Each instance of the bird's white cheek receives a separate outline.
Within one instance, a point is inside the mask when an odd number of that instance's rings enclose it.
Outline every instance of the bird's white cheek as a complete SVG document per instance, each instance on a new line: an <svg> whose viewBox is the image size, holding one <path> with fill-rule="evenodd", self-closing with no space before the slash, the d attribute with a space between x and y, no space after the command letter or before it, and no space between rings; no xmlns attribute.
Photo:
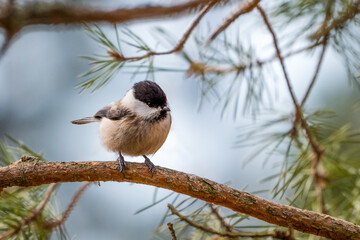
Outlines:
<svg viewBox="0 0 360 240"><path fill-rule="evenodd" d="M150 118L154 116L159 110L160 109L150 107L146 104L138 100L134 97L134 93L132 89L128 91L128 92L122 100L122 104L129 109L134 112L138 115L144 118Z"/></svg>
<svg viewBox="0 0 360 240"><path fill-rule="evenodd" d="M144 103L137 100L136 99L137 103L135 108L135 112L140 116L144 118L150 118L157 114L158 110L157 108L151 108L147 105Z"/></svg>

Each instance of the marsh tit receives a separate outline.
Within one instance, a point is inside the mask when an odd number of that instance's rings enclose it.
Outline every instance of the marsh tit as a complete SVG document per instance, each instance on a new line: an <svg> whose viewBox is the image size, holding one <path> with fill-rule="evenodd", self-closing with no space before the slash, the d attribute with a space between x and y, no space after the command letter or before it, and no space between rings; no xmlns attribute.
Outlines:
<svg viewBox="0 0 360 240"><path fill-rule="evenodd" d="M120 166L120 172L124 172L126 166L123 155L138 156L142 155L145 159L145 163L151 172L154 173L155 166L146 155L155 153L164 143L168 135L171 124L171 119L170 110L167 103L167 99L165 94L158 84L150 81L142 81L135 84L126 94L123 98L106 106L101 109L92 117L88 117L72 121L73 124L85 124L95 122L99 122L99 132L103 144L108 150L119 153L118 159Z"/></svg>

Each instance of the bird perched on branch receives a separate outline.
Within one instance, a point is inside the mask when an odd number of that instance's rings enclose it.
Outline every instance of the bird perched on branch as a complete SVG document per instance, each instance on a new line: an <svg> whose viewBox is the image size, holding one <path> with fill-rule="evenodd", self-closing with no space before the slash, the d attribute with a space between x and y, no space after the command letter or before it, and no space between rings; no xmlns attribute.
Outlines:
<svg viewBox="0 0 360 240"><path fill-rule="evenodd" d="M135 84L126 94L123 98L106 106L101 109L92 117L88 117L72 121L73 124L85 124L95 122L100 122L99 131L102 142L107 149L119 154L118 160L120 165L120 172L124 172L126 165L123 155L138 156L142 155L145 159L145 163L151 172L154 173L155 166L146 155L155 153L164 143L168 135L171 124L171 119L170 110L167 103L166 95L159 85L150 81L142 81Z"/></svg>

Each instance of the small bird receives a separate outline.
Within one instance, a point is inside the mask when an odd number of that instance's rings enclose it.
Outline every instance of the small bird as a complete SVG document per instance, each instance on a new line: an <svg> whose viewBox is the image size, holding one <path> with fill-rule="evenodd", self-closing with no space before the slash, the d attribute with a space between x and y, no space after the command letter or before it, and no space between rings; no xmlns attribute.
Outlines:
<svg viewBox="0 0 360 240"><path fill-rule="evenodd" d="M120 172L124 173L126 165L122 154L132 156L138 156L142 155L145 159L145 163L151 172L154 174L155 166L146 155L153 154L162 146L166 139L170 130L171 122L170 108L168 106L166 95L159 85L151 81L146 80L137 83L129 90L123 98L106 106L101 109L92 117L87 117L72 121L73 124L85 124L95 122L99 122L99 132L103 144L108 150L119 153L118 159L120 167Z"/></svg>

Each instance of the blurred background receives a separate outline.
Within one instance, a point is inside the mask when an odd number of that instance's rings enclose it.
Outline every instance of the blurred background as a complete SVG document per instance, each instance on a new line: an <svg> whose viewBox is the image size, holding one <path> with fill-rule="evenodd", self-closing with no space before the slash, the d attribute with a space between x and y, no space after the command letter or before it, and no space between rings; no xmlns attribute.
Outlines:
<svg viewBox="0 0 360 240"><path fill-rule="evenodd" d="M71 120L92 115L103 106L122 97L134 83L145 79L145 75L138 75L131 81L131 74L121 72L110 82L97 92L86 91L81 94L74 86L82 80L77 77L90 69L88 62L79 56L105 52L87 34L82 26L68 28L63 26L46 29L37 29L20 34L0 61L0 135L8 134L14 138L23 142L37 153L43 153L47 161L109 161L116 160L116 154L106 151L99 140L97 124L79 126L70 124ZM269 76L269 89L273 92L272 101L264 100L266 114L257 114L241 113L235 120L228 111L222 116L222 109L213 97L202 97L199 82L191 77L187 78L185 73L173 72L161 72L155 74L155 81L165 90L172 111L173 123L170 133L164 145L151 159L157 165L194 174L250 192L272 189L272 182L261 183L260 180L277 172L278 168L274 163L263 164L265 153L261 154L248 164L244 164L255 148L234 148L236 137L242 134L241 127L259 123L282 113L288 113L293 110L289 95L278 65L272 64L277 76ZM76 239L150 239L166 210L166 201L136 215L134 213L152 202L155 187L125 183L104 182L99 186L92 185L83 195L66 223L66 228L70 237ZM342 109L340 117L349 122L351 108L357 93L348 85L345 71L333 50L328 50L317 82L308 103L312 108L323 107L335 110ZM260 58L270 56L273 52L270 36L259 19L258 14L254 14L245 22L238 21L229 28L229 37L234 39L239 35L244 42L251 44ZM154 31L154 27L162 27L179 40L194 16L180 18L132 23L125 26L145 39L150 46L155 46L158 40ZM313 73L319 51L315 50L312 54L300 54L287 60L286 62L297 96L303 96ZM59 213L64 210L81 183L63 183L57 193ZM174 55L157 57L155 62L157 66L182 69L187 67L179 56ZM213 11L203 20L204 26L199 30L204 32L208 26L215 27L231 8L225 7ZM191 40L184 48L190 52L197 48ZM105 25L104 30L110 37L114 35L113 28ZM142 158L125 157L126 161L143 162ZM159 197L167 195L169 191L160 189L158 193ZM269 193L260 193L261 197L270 198ZM113 3L108 1L104 7L111 7ZM137 53L129 50L129 55Z"/></svg>

